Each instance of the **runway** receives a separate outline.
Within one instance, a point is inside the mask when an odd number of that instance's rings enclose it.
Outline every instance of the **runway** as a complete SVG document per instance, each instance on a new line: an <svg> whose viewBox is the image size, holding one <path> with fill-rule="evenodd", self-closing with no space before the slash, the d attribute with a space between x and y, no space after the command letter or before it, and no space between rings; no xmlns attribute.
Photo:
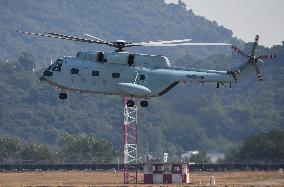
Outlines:
<svg viewBox="0 0 284 187"><path fill-rule="evenodd" d="M35 187L42 186L50 187L57 186L123 186L154 186L162 186L160 185L147 185L141 184L137 185L127 185L123 184L123 172L113 172L75 171L42 171L14 172L8 171L10 172L0 172L0 181L1 187L8 186L18 187L27 186L31 186ZM263 186L284 186L284 172L278 171L257 171L233 172L192 172L190 175L190 184L178 185L181 186L204 186L209 185L210 177L214 175L216 182L217 186ZM139 182L142 183L143 181L143 174L139 172ZM169 186L177 186L175 185L166 185Z"/></svg>

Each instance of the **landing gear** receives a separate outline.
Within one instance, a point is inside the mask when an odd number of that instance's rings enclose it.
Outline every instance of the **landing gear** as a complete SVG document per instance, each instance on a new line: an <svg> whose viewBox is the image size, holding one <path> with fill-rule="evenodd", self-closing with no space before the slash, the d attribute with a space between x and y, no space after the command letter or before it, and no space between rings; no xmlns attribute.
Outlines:
<svg viewBox="0 0 284 187"><path fill-rule="evenodd" d="M126 103L128 107L133 107L134 105L134 101L132 100L128 100Z"/></svg>
<svg viewBox="0 0 284 187"><path fill-rule="evenodd" d="M67 99L67 94L65 92L61 92L59 95L59 99L62 99L63 100Z"/></svg>
<svg viewBox="0 0 284 187"><path fill-rule="evenodd" d="M134 107L135 104L133 100L128 100L126 103L127 107ZM141 101L140 104L141 107L148 107L148 101Z"/></svg>
<svg viewBox="0 0 284 187"><path fill-rule="evenodd" d="M220 88L220 83L218 81L216 88Z"/></svg>
<svg viewBox="0 0 284 187"><path fill-rule="evenodd" d="M148 107L148 101L141 101L140 103L141 107Z"/></svg>

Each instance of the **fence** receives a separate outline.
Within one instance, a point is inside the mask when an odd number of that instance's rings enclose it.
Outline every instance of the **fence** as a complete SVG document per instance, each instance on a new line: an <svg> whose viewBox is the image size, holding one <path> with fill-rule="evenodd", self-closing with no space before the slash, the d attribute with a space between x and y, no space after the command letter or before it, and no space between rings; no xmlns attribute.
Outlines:
<svg viewBox="0 0 284 187"><path fill-rule="evenodd" d="M103 171L115 171L122 170L123 168L123 164L0 164L0 171L31 171L40 170L44 171L53 170L64 170L68 171L73 170L80 170ZM263 171L271 171L275 170L284 169L284 163L282 164L233 164L235 163L229 164L208 164L204 163L206 164L191 164L190 167L190 171L254 171L258 170ZM143 164L138 164L138 169L143 172Z"/></svg>

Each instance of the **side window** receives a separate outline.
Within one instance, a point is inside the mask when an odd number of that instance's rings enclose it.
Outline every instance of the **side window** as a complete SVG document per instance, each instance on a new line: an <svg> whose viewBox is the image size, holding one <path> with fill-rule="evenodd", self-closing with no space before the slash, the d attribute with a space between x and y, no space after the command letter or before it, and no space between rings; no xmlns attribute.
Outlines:
<svg viewBox="0 0 284 187"><path fill-rule="evenodd" d="M99 71L97 71L93 70L92 72L92 76L99 76Z"/></svg>
<svg viewBox="0 0 284 187"><path fill-rule="evenodd" d="M145 80L145 75L140 75L140 80Z"/></svg>
<svg viewBox="0 0 284 187"><path fill-rule="evenodd" d="M77 68L72 68L71 70L71 74L79 74L79 69Z"/></svg>
<svg viewBox="0 0 284 187"><path fill-rule="evenodd" d="M120 78L120 73L112 73L112 78Z"/></svg>

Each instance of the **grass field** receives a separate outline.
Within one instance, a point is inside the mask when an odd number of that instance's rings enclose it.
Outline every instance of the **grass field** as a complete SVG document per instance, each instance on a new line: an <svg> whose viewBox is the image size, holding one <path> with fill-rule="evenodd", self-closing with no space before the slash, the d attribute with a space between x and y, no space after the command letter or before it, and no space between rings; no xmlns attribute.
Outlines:
<svg viewBox="0 0 284 187"><path fill-rule="evenodd" d="M123 172L100 172L78 171L36 171L34 172L4 172L0 173L0 187L8 187L39 186L43 187L44 186L102 186L148 186L146 187L155 186L176 186L178 185L146 185L140 184L132 185L123 185ZM215 177L217 187L218 186L284 186L284 172L265 172L255 171L253 172L192 172L190 175L191 184L187 184L179 185L178 186L208 186L211 175ZM139 180L141 184L143 182L143 175L139 173Z"/></svg>

